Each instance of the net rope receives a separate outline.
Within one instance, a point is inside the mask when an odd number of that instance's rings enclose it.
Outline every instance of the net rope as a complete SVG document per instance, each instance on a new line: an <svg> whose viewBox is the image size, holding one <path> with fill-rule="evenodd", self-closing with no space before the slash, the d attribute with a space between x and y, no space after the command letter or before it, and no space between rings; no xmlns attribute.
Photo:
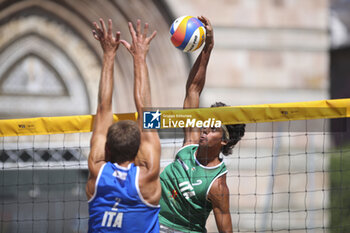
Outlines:
<svg viewBox="0 0 350 233"><path fill-rule="evenodd" d="M227 181L230 191L230 210L234 232L350 232L348 192L350 188L350 149L346 147L334 147L332 141L335 135L339 138L343 137L346 131L333 132L329 130L329 118L347 117L348 101L342 105L337 107L346 109L338 117L312 116L311 120L304 119L276 120L269 117L262 123L249 123L244 137L235 147L232 154L223 158L228 170ZM82 127L76 125L67 134L67 127L58 126L63 121L50 118L42 118L47 130L39 133L32 131L37 126L33 119L0 120L0 232L87 232L88 214L88 207L85 195L85 186L88 174L87 163L91 133L89 129L81 132ZM162 155L161 166L163 168L174 160L175 156L183 141L182 130L178 129L161 134ZM217 232L214 216L211 212L206 226L209 232ZM87 124L90 128L93 116L85 116L90 119ZM72 116L64 119L72 120L82 116ZM134 118L137 114L128 114L127 118ZM57 133L56 126L61 127L62 133ZM24 125L29 131L20 131ZM328 108L335 108L331 103ZM116 114L116 120L120 119Z"/></svg>

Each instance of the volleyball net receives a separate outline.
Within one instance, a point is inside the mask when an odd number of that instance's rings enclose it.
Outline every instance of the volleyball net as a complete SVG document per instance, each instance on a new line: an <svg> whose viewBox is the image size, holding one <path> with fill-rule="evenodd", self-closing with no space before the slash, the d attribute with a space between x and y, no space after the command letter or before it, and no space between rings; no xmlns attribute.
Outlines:
<svg viewBox="0 0 350 233"><path fill-rule="evenodd" d="M281 104L176 110L161 110L164 122L184 120L189 117L201 119L215 118L225 124L247 123L246 134L236 146L232 155L223 158L228 169L227 180L230 191L230 209L234 232L350 232L350 150L346 145L348 133L346 122L350 114L350 99ZM19 119L0 120L0 232L87 232L88 218L88 207L85 195L85 186L88 174L87 159L93 119L93 115L79 116ZM182 129L160 129L162 151L161 164L162 168L172 162L183 141ZM207 223L208 232L218 232L212 213ZM136 119L137 114L115 114L115 120Z"/></svg>

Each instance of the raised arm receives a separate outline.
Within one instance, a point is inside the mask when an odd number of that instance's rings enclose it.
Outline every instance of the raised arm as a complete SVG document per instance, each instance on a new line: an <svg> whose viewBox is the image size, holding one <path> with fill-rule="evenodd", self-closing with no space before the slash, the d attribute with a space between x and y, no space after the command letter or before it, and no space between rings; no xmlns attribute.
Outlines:
<svg viewBox="0 0 350 233"><path fill-rule="evenodd" d="M205 83L207 67L209 61L210 55L214 45L213 30L210 21L204 16L197 17L204 25L206 29L206 38L205 45L195 62L190 72L186 85L186 94L183 107L184 109L189 108L199 108L199 103L200 95L203 89ZM185 134L184 145L198 143L200 135L199 130L194 128L186 128L184 131Z"/></svg>
<svg viewBox="0 0 350 233"><path fill-rule="evenodd" d="M134 98L136 107L138 114L138 125L141 132L141 142L139 150L134 163L141 168L141 175L139 179L140 190L145 200L153 204L158 204L160 196L160 184L159 180L160 162L160 140L157 131L143 131L143 120L142 116L144 107L152 107L151 98L150 83L148 75L148 68L146 63L146 59L150 44L150 43L156 34L155 30L148 38L147 35L149 26L146 22L144 26L143 33L141 31L141 21L137 20L136 32L131 23L129 21L129 28L132 39L132 43L130 44L122 39L121 43L128 49L133 58L134 66Z"/></svg>
<svg viewBox="0 0 350 233"><path fill-rule="evenodd" d="M89 177L86 188L86 192L88 199L93 195L95 187L95 182L101 167L105 162L105 149L106 137L109 127L113 122L112 104L113 86L113 77L114 61L118 47L120 43L120 32L116 32L116 37L113 36L112 31L112 21L108 20L108 31L106 28L104 21L100 19L101 28L96 22L93 23L94 27L93 34L94 38L99 41L103 51L103 62L101 76L99 84L97 111L93 123L93 130L90 145L90 152L88 160Z"/></svg>
<svg viewBox="0 0 350 233"><path fill-rule="evenodd" d="M232 227L231 217L229 207L229 190L226 181L226 174L222 176L215 180L208 194L208 199L211 201L216 222L218 230L221 233L231 233L233 232Z"/></svg>

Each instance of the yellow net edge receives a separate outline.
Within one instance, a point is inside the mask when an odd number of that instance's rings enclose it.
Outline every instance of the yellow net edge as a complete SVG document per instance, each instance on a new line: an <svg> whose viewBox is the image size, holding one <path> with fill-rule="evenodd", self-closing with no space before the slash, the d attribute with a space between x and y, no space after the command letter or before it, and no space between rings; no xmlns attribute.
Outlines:
<svg viewBox="0 0 350 233"><path fill-rule="evenodd" d="M220 120L222 124L260 123L269 122L317 119L322 119L345 118L350 117L350 99L335 99L333 100L326 100L302 102L274 104L251 105L243 106L230 106L213 108L179 109L161 110L162 118L163 121L171 121L191 119L195 119L204 121L208 119ZM0 120L0 137L11 136L38 135L53 134L62 134L91 132L93 128L93 121L94 115L80 115L76 116L48 117L15 119L8 119ZM126 113L124 114L114 114L114 121L125 120L137 120L137 113ZM169 128L177 128L170 125Z"/></svg>

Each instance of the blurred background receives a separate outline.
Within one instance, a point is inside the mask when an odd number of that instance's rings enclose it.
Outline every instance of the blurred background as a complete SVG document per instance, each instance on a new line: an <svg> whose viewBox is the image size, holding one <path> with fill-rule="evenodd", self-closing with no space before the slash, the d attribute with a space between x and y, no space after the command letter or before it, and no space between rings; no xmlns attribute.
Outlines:
<svg viewBox="0 0 350 233"><path fill-rule="evenodd" d="M139 19L150 24L151 30L157 30L158 34L152 42L148 59L153 105L157 107L182 107L187 76L199 52L183 53L171 44L169 30L171 23L181 15L204 16L209 18L214 29L215 44L208 67L206 86L201 96L201 107L207 107L217 100L230 105L248 105L319 100L350 97L350 62L350 0L151 0L75 0L0 0L0 119L91 114L95 114L102 57L100 45L92 36L92 23L101 17L105 20L111 17L115 31L119 30L123 39L130 40L127 22ZM1 198L7 207L1 206L3 222L0 232L45 232L80 232L86 231L87 217L87 207L83 189L86 178L85 153L80 149L65 150L70 141L82 141L81 137L67 136L58 140L51 138L51 143L61 140L61 149L20 150L11 147L3 149L11 144L3 140L0 158L2 165L11 161L34 162L36 157L41 161L82 161L82 169L70 169L64 166L54 170L50 169L37 171L22 169L1 172ZM115 73L114 113L135 112L132 93L133 79L133 66L131 57L122 45L116 58ZM271 221L271 227L285 226L283 220L272 223L271 216L256 216L256 209L267 210L271 200L257 200L255 194L255 207L249 206L252 199L237 196L231 197L234 229L249 232L257 231L256 225L261 226L261 232L268 228L263 222ZM255 178L239 181L236 177L257 173L257 167L251 167L256 158L249 157L244 163L234 159L227 162L231 174L229 181L231 193L250 193L249 184L262 184L262 188L252 190L257 194L269 186L269 180L262 181ZM330 225L328 215L323 209L328 206L328 194L314 197L318 201L319 215L323 215L320 221L303 228L322 229ZM304 177L294 186L304 188L308 181L314 180L317 188L327 188L329 184L328 178L321 176ZM260 152L251 149L257 146L251 143L243 140L240 152L234 152L233 159ZM163 166L173 158L175 147L173 142L164 148ZM268 142L265 146L270 148L268 161L260 169L267 172L275 161L272 156L276 148ZM306 196L291 198L288 194L288 207L291 201L305 209ZM288 229L307 222L304 218L293 218L289 217ZM37 221L36 229L32 223L27 229L29 222L46 217L54 220L50 223ZM210 216L208 231L216 232L215 220ZM25 200L29 203L27 212L24 204L22 214L18 199ZM303 148L305 138L300 138L295 142L297 148ZM307 170L315 169L303 166L307 158L294 162ZM273 206L278 211L285 203L283 198ZM335 136L333 141L340 144L348 137L345 132L341 142ZM328 162L314 164L320 168L328 166ZM275 187L283 186L284 180L280 179ZM281 167L289 161L278 161ZM250 212L244 217L245 206ZM319 179L323 180L322 184L316 184ZM41 192L36 184L48 184L40 186ZM295 232L307 232L303 229Z"/></svg>
<svg viewBox="0 0 350 233"><path fill-rule="evenodd" d="M214 28L215 45L208 69L207 81L200 105L209 106L214 100L220 100L232 105L290 102L317 100L346 96L346 85L340 84L340 79L344 80L347 67L344 63L349 43L348 28L350 21L348 14L349 1L345 0L332 1L328 0L191 0L170 0L92 1L82 0L76 1L0 0L0 118L7 118L87 114L95 113L98 81L100 76L101 60L101 50L99 44L91 35L92 21L98 21L99 17L113 20L114 30L120 30L123 38L130 40L127 21L135 22L139 18L144 22L148 22L153 30L157 30L158 34L151 46L148 60L154 106L181 107L184 96L185 84L189 70L199 52L186 54L174 48L170 41L169 28L174 19L182 15L207 16L211 21ZM124 48L120 48L117 58L116 75L115 112L130 112L135 111L132 99L132 59Z"/></svg>

